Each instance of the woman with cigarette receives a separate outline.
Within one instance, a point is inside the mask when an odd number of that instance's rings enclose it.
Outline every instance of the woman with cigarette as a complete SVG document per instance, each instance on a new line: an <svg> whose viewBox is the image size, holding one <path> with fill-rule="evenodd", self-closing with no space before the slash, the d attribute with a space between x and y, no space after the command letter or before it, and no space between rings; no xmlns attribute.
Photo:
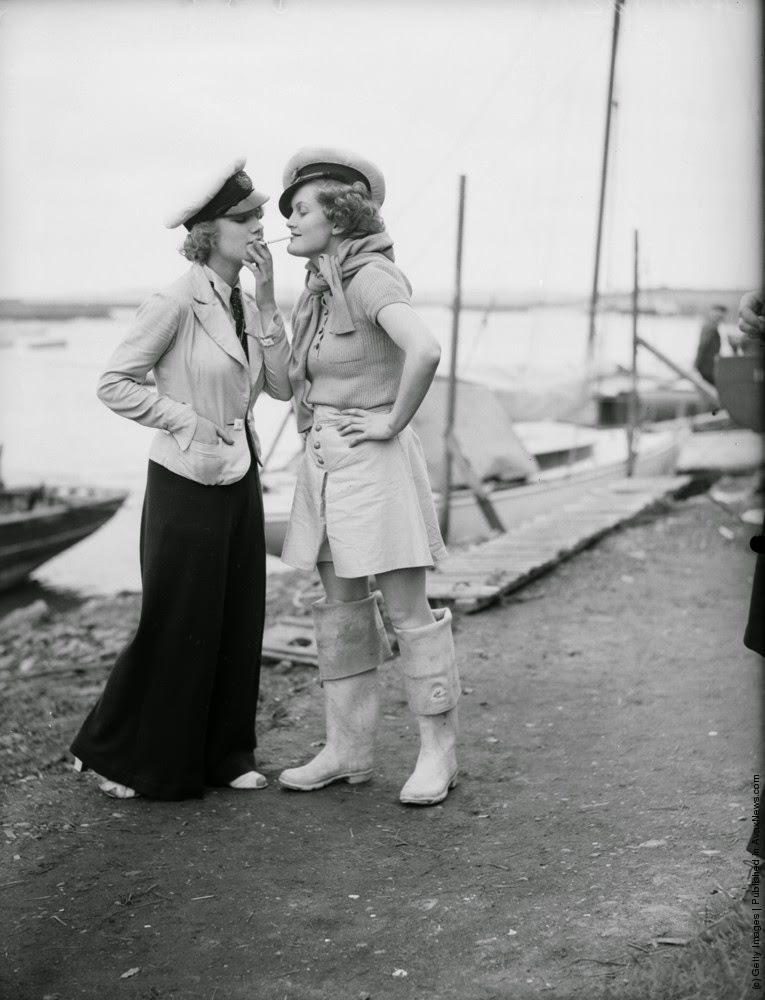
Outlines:
<svg viewBox="0 0 765 1000"><path fill-rule="evenodd" d="M408 702L419 723L420 749L416 765L400 794L400 802L426 806L442 801L456 782L457 703L460 691L448 609L431 611L426 596L425 571L445 554L420 443L409 424L432 382L440 355L439 345L411 307L409 282L394 264L393 243L378 212L385 195L384 177L375 165L353 153L327 148L301 149L287 164L279 207L291 232L288 253L308 258L306 286L292 314L293 355L290 370L299 428L306 442L282 558L302 570L318 567L326 595L313 609L326 720L327 744L310 763L283 771L278 780L285 789L312 791L339 780L357 784L371 778L379 707L377 669L386 653L387 642L374 595L370 596L368 578L374 574L398 639Z"/></svg>
<svg viewBox="0 0 765 1000"><path fill-rule="evenodd" d="M193 265L179 280L143 303L125 340L118 346L98 384L98 397L116 413L157 430L151 448L141 528L142 609L136 634L117 660L104 691L72 744L76 770L93 769L104 778L100 790L119 799L140 795L170 800L201 796L205 785L256 790L267 783L254 764L255 728L265 597L265 552L262 500L258 472L258 442L251 408L261 391L284 401L292 396L288 376L289 345L275 302L271 256L261 239L264 195L254 189L241 158L205 185L197 197L167 224L170 229L183 224L188 232L181 252ZM242 295L238 277L244 262L256 276L256 296ZM144 383L153 369L157 392Z"/></svg>

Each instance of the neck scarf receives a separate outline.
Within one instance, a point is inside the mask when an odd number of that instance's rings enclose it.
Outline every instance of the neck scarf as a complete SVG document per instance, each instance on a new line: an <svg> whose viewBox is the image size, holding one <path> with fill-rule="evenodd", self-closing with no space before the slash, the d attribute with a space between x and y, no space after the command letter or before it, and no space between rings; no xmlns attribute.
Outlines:
<svg viewBox="0 0 765 1000"><path fill-rule="evenodd" d="M294 308L291 321L293 338L292 347L293 356L290 366L298 428L300 432L310 428L312 421L312 408L305 403L306 388L306 365L309 348L321 325L322 295L329 291L331 299L326 328L331 335L343 335L355 331L342 286L365 265L381 260L394 261L393 242L386 231L357 238L345 239L339 244L336 255L321 254L317 267L312 261L307 264L306 288Z"/></svg>

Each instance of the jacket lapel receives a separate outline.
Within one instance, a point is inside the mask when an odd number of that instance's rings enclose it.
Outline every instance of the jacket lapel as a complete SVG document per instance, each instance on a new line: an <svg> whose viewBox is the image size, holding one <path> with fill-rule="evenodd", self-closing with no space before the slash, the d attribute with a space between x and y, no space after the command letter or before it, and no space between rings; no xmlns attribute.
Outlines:
<svg viewBox="0 0 765 1000"><path fill-rule="evenodd" d="M201 266L195 264L192 270L192 307L196 316L208 335L230 356L244 367L248 368L247 359L236 335L233 325L218 306L215 299L215 293Z"/></svg>

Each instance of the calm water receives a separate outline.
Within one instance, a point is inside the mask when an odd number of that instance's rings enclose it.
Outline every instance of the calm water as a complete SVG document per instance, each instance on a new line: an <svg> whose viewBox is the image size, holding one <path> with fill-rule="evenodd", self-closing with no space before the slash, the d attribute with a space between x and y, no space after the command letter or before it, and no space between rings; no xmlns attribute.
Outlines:
<svg viewBox="0 0 765 1000"><path fill-rule="evenodd" d="M137 542L148 450L153 432L111 413L95 397L95 383L109 356L129 325L133 311L119 311L112 319L57 322L0 323L0 441L3 445L2 465L4 480L11 485L39 481L121 487L131 492L121 511L94 535L39 569L35 578L45 586L87 594L140 588ZM460 373L489 378L529 391L542 401L558 379L576 371L585 356L587 321L585 313L561 309L496 314L464 313L461 322ZM641 334L683 365L691 365L700 324L695 318L642 317ZM600 317L598 359L605 370L630 363L631 317L610 315ZM255 409L263 448L269 450L288 405L262 396ZM428 308L420 312L444 346L448 344L451 321L448 309ZM289 426L276 452L274 464L293 453L298 444L293 424ZM641 372L664 375L662 366L650 356L641 356ZM283 564L271 559L269 569L277 572ZM448 350L444 350L443 369L448 370Z"/></svg>

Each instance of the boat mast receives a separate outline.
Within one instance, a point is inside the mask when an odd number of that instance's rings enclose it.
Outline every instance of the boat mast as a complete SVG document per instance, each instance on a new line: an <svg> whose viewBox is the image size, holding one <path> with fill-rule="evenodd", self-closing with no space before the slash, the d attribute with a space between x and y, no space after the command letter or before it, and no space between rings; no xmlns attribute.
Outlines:
<svg viewBox="0 0 765 1000"><path fill-rule="evenodd" d="M633 235L633 279L632 302L632 348L631 371L631 385L629 403L627 437L628 443L627 476L632 477L634 473L639 416L639 407L637 369L638 336L639 294L639 234L636 228Z"/></svg>
<svg viewBox="0 0 765 1000"><path fill-rule="evenodd" d="M594 354L595 331L595 319L598 301L598 288L607 174L613 102L613 95L616 59L621 13L621 8L626 0L616 0L614 7L614 14L605 128L600 189L594 269L589 311L589 326L587 346L587 357L590 362Z"/></svg>
<svg viewBox="0 0 765 1000"><path fill-rule="evenodd" d="M443 479L441 493L440 527L444 539L448 541L449 523L449 508L452 472L452 452L451 441L455 416L456 396L456 374L458 347L459 324L461 308L461 281L466 177L463 173L459 179L458 225L457 236L455 280L452 315L451 352L443 452L444 460Z"/></svg>

